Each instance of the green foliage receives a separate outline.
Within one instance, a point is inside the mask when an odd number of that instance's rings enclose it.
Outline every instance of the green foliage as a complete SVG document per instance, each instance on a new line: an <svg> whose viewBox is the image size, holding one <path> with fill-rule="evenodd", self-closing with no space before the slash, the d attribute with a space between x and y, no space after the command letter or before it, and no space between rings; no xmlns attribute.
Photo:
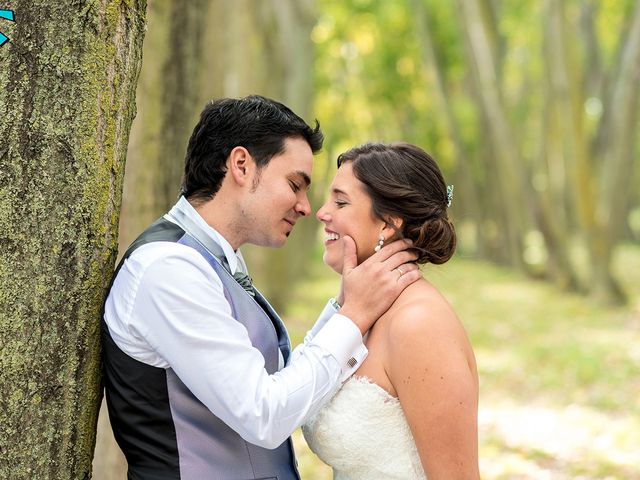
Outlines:
<svg viewBox="0 0 640 480"><path fill-rule="evenodd" d="M634 2L599 2L580 0L567 2L406 0L400 1L320 0L318 21L311 35L316 47L316 80L315 111L326 132L326 155L320 158L317 186L324 187L331 177L335 156L349 147L368 141L408 141L421 145L438 159L447 179L458 184L459 197L452 211L476 226L473 249L485 258L511 264L535 276L546 276L561 286L606 292L603 298L622 299L609 270L614 248L623 236L621 224L639 200L632 192L628 202L615 202L611 191L624 196L631 187L617 184L631 181L610 174L618 165L637 166L637 160L624 160L616 151L609 129L620 130L621 117L612 101L612 89L617 82L617 67L623 47L632 43L629 33L636 10ZM566 255L571 241L569 229L577 230L594 270L584 277ZM541 239L535 260L523 250L531 235ZM626 151L637 150L636 134L624 137ZM486 35L487 49L478 47L478 29ZM628 105L636 101L637 93L629 94ZM487 93L487 84L495 88L497 96ZM433 58L427 52L427 41L433 45ZM608 218L597 208L611 208ZM629 122L638 122L638 113L629 116ZM428 31L420 31L421 20Z"/></svg>
<svg viewBox="0 0 640 480"><path fill-rule="evenodd" d="M356 144L375 139L387 141L417 137L416 130L422 136L433 127L433 122L424 125L416 115L417 110L405 107L412 105L429 105L430 100L420 79L423 74L411 23L412 19L407 14L404 2L327 2L321 8L321 14L312 36L317 48L317 80L316 111L327 132L328 141L342 151Z"/></svg>

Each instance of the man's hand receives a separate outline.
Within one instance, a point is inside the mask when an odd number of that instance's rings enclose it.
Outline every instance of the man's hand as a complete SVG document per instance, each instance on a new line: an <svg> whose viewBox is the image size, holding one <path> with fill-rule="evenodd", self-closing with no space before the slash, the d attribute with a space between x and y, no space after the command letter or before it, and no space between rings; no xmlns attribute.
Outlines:
<svg viewBox="0 0 640 480"><path fill-rule="evenodd" d="M344 251L341 292L344 292L344 301L340 313L351 319L358 327L363 335L368 331L378 318L384 314L405 288L420 278L422 274L414 262L418 255L405 250L412 245L409 240L398 240L384 247L361 264L357 266L356 246L352 238L348 236L343 236Z"/></svg>

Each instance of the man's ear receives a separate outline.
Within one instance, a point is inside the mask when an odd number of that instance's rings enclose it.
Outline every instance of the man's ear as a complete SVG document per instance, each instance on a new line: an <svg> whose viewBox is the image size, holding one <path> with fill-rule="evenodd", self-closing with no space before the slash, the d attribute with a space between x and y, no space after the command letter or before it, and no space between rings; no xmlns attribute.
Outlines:
<svg viewBox="0 0 640 480"><path fill-rule="evenodd" d="M235 183L241 186L245 185L249 178L251 171L255 168L255 164L249 152L245 147L238 146L233 148L228 157L228 172Z"/></svg>

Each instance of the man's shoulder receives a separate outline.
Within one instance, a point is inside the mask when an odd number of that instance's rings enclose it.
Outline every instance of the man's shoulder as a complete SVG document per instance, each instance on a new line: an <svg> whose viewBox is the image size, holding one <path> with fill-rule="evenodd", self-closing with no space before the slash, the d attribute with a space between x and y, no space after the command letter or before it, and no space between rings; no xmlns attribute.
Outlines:
<svg viewBox="0 0 640 480"><path fill-rule="evenodd" d="M179 243L166 241L158 241L144 244L131 253L129 257L125 260L125 266L129 268L134 268L141 273L149 271L163 271L167 272L176 271L178 275L183 271L198 270L213 274L214 270L200 252L190 246Z"/></svg>
<svg viewBox="0 0 640 480"><path fill-rule="evenodd" d="M142 289L146 291L154 291L170 289L175 292L180 291L189 295L201 288L211 294L211 288L218 292L222 292L223 288L222 281L218 274L201 254L196 250L188 246L173 242L153 242L144 245L135 250L125 261L118 273L111 292L129 292L126 294L135 296Z"/></svg>
<svg viewBox="0 0 640 480"><path fill-rule="evenodd" d="M148 265L157 261L165 258L182 257L188 259L197 259L203 257L195 249L186 245L172 241L154 241L138 246L134 251L130 253L128 257L125 261L129 260Z"/></svg>
<svg viewBox="0 0 640 480"><path fill-rule="evenodd" d="M174 223L162 217L152 224L137 237L128 247L123 256L126 258L143 246L150 243L165 242L177 242L185 233L183 229Z"/></svg>

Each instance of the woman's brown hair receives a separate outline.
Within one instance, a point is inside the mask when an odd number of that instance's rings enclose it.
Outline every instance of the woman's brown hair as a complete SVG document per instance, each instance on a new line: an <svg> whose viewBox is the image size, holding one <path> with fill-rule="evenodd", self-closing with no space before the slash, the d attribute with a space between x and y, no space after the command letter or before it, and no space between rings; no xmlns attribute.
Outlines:
<svg viewBox="0 0 640 480"><path fill-rule="evenodd" d="M368 143L342 153L337 160L338 167L350 161L355 177L363 183L372 201L373 215L387 222L390 216L404 220L397 237L411 239L418 256L417 263L425 263L442 264L449 260L455 251L456 243L456 233L447 211L449 201L446 184L437 163L430 155L417 146L406 143L382 144Z"/></svg>

